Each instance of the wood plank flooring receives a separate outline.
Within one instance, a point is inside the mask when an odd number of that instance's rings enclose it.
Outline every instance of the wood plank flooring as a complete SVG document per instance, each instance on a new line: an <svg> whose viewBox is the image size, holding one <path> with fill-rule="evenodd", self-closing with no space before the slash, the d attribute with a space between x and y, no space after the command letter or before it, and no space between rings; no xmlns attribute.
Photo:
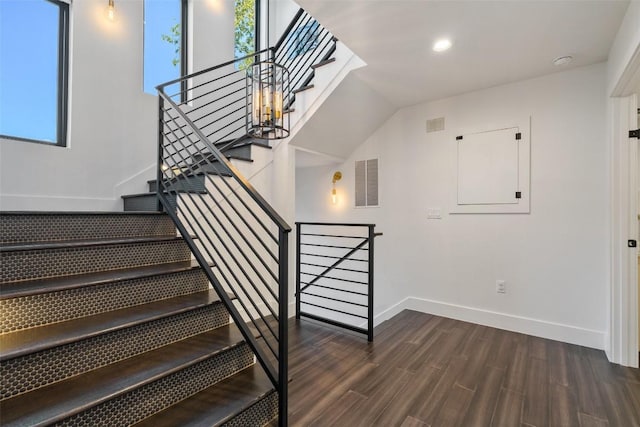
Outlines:
<svg viewBox="0 0 640 427"><path fill-rule="evenodd" d="M290 321L289 425L294 426L394 426L408 427L431 426L486 426L527 427L558 426L613 426L627 427L640 426L640 370L610 364L602 351L501 330L407 310L376 328L375 343L367 343L366 338L307 320Z"/></svg>

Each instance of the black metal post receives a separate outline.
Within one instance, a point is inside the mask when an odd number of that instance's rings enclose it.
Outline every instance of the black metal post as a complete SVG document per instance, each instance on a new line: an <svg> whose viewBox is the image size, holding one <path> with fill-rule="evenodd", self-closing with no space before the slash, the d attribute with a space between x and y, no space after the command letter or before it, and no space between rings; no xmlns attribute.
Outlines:
<svg viewBox="0 0 640 427"><path fill-rule="evenodd" d="M156 199L157 205L157 210L162 212L162 206L159 195L161 194L163 183L162 185L163 174L164 152L163 154L164 134L164 124L163 120L164 114L164 100L162 96L158 96L158 158L156 184L156 191L157 195Z"/></svg>
<svg viewBox="0 0 640 427"><path fill-rule="evenodd" d="M288 255L288 231L281 228L279 230L279 311L278 354L279 416L279 427L285 427L288 425Z"/></svg>
<svg viewBox="0 0 640 427"><path fill-rule="evenodd" d="M368 341L372 343L374 332L374 294L373 296L374 288L374 246L375 234L374 229L375 225L369 225L368 230L369 249L368 254L368 308Z"/></svg>
<svg viewBox="0 0 640 427"><path fill-rule="evenodd" d="M295 315L296 319L300 319L300 294L301 290L300 275L301 249L301 244L300 246L301 238L301 232L302 224L296 224L296 277L295 300Z"/></svg>

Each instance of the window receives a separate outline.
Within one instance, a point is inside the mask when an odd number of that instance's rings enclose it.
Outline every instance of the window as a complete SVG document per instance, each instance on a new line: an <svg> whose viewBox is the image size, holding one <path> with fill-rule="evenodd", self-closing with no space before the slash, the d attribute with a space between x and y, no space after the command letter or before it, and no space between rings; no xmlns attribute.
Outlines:
<svg viewBox="0 0 640 427"><path fill-rule="evenodd" d="M355 161L355 207L379 206L378 190L378 159L372 159L368 160Z"/></svg>
<svg viewBox="0 0 640 427"><path fill-rule="evenodd" d="M39 142L62 146L66 145L67 126L69 5L65 1L55 0L1 0L0 8L0 135L7 138L28 141Z"/></svg>
<svg viewBox="0 0 640 427"><path fill-rule="evenodd" d="M234 49L235 59L246 56L258 50L256 32L256 0L235 0L234 4L235 8L234 23ZM245 69L253 62L253 58L248 58L243 61L235 64L238 69Z"/></svg>
<svg viewBox="0 0 640 427"><path fill-rule="evenodd" d="M144 0L144 74L143 79L144 93L156 94L156 86L178 78L187 74L187 19L187 0Z"/></svg>

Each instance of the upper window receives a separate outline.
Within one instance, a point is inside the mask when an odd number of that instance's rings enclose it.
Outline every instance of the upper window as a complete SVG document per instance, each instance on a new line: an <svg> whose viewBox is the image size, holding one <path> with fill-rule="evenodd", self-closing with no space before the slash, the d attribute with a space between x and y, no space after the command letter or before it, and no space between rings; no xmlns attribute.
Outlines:
<svg viewBox="0 0 640 427"><path fill-rule="evenodd" d="M0 135L7 138L53 144L62 146L66 145L67 117L68 36L69 30L69 4L58 0L1 0L0 8Z"/></svg>
<svg viewBox="0 0 640 427"><path fill-rule="evenodd" d="M187 74L186 40L187 0L144 0L144 91L151 94L156 94L156 86L175 79Z"/></svg>
<svg viewBox="0 0 640 427"><path fill-rule="evenodd" d="M258 50L257 48L256 25L256 0L235 0L234 4L235 8L234 23L234 45L235 59L244 57ZM242 69L246 68L253 62L253 58L246 58L244 61L236 63L236 67Z"/></svg>

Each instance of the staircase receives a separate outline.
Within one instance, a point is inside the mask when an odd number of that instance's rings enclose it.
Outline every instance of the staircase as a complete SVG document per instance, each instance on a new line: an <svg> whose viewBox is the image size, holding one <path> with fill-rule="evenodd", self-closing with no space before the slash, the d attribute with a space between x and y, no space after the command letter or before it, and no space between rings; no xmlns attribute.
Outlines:
<svg viewBox="0 0 640 427"><path fill-rule="evenodd" d="M103 426L145 425L152 426L224 425L235 426L287 425L288 233L292 230L248 180L241 164L253 166L256 150L272 149L268 143L245 136L248 99L244 71L234 66L243 57L159 86L159 152L156 179L147 181L148 192L124 196L124 213L0 212L1 311L0 352L0 423L4 426L68 425ZM336 39L301 9L275 47L255 53L283 63L292 73L292 87L284 99L285 115L297 114L298 129L330 91L326 87L313 97L322 67L335 63ZM343 79L348 67L341 67L338 76Z"/></svg>
<svg viewBox="0 0 640 427"><path fill-rule="evenodd" d="M278 398L270 379L254 361L254 354L237 327L229 322L229 313L211 287L202 269L192 262L189 247L176 233L175 225L165 213L17 213L5 212L0 215L1 294L0 377L2 388L0 418L2 426L49 425L121 426L128 425L168 426L199 425L259 426L277 417Z"/></svg>
<svg viewBox="0 0 640 427"><path fill-rule="evenodd" d="M238 141L223 141L216 144L217 149L224 148L226 158L235 164L239 163L250 164L254 162L255 150L270 150L271 146L264 140L248 138L243 138ZM164 192L170 201L171 206L175 207L177 203L177 198L176 194L172 194L170 190L175 190L178 192L190 192L194 194L198 194L206 191L205 184L205 174L210 174L214 175L218 174L217 161L211 154L207 154L208 161L212 162L214 166L207 168L203 168L199 173L188 176L181 177L168 192ZM157 179L147 180L148 192L126 195L121 196L123 200L124 211L150 211L154 212L159 210L157 192L158 188L157 183ZM195 155L191 161L197 162L202 160L201 155ZM228 172L225 176L229 177ZM228 145L232 142L232 146Z"/></svg>

